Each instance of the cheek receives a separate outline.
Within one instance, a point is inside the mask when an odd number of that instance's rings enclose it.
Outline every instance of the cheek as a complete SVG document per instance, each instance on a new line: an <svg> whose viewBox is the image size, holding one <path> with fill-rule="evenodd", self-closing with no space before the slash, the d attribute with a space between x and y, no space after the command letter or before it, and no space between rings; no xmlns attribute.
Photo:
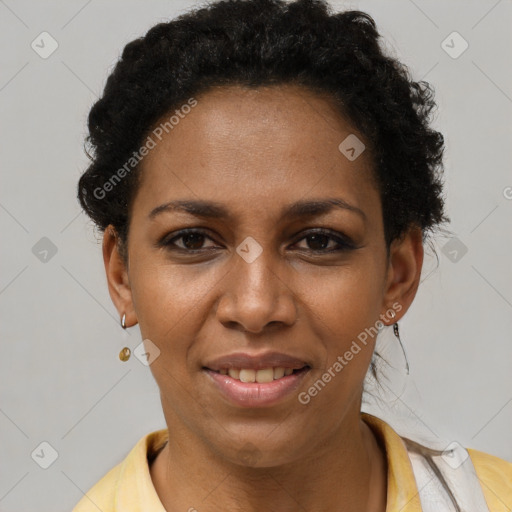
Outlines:
<svg viewBox="0 0 512 512"><path fill-rule="evenodd" d="M318 389L323 389L323 384L317 380L327 379L329 383L322 392L323 398L315 403L348 401L360 391L358 384L363 382L371 360L378 330L378 324L382 301L382 268L371 257L352 266L341 268L327 279L317 281L311 291L309 303L314 310L311 320L316 325L317 335L323 345L325 359L320 368L315 370L313 377ZM311 389L312 394L315 395L315 389Z"/></svg>
<svg viewBox="0 0 512 512"><path fill-rule="evenodd" d="M316 311L327 326L338 326L337 332L353 336L376 322L380 313L383 295L381 270L370 260L345 267L341 267L336 271L332 272L323 279L315 279L309 295L309 303L313 305Z"/></svg>
<svg viewBox="0 0 512 512"><path fill-rule="evenodd" d="M181 268L164 265L139 266L135 264L132 267L133 278L131 282L133 300L142 337L149 339L158 346L165 362L177 367L178 355L182 355L179 359L182 365L183 356L204 320L203 316L205 312L203 302L207 299L208 291L212 285L206 274L201 278L194 278L190 272L186 272Z"/></svg>
<svg viewBox="0 0 512 512"><path fill-rule="evenodd" d="M176 324L189 312L194 308L200 307L202 300L205 300L215 281L212 273L199 268L195 271L188 266L173 265L147 257L146 263L134 261L131 266L130 277L133 299L140 325L152 331L161 327L169 328Z"/></svg>
<svg viewBox="0 0 512 512"><path fill-rule="evenodd" d="M362 391L362 387L372 356L376 337L380 310L380 290L377 285L377 280L369 279L367 274L363 276L357 272L346 272L346 274L326 281L322 288L316 286L313 293L317 298L311 320L316 326L316 335L321 341L325 358L323 364L312 370L310 386L298 396L300 403L313 409L315 413L323 417L325 422L324 427L333 426L339 422L341 417L337 411L342 410L342 404L347 404L358 398ZM330 408L332 414L325 414L326 407Z"/></svg>

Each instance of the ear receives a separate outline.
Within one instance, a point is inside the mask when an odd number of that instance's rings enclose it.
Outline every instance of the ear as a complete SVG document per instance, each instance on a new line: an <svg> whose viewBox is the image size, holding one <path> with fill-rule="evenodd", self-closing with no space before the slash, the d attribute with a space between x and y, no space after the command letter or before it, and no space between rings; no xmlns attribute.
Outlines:
<svg viewBox="0 0 512 512"><path fill-rule="evenodd" d="M419 285L424 255L422 231L420 227L412 227L408 231L400 240L394 240L391 244L383 304L384 311L381 317L386 325L390 325L396 322L403 317L413 301ZM389 314L385 313L391 309L394 311L396 316L392 318Z"/></svg>
<svg viewBox="0 0 512 512"><path fill-rule="evenodd" d="M103 238L103 257L110 296L119 313L120 319L125 313L127 327L134 326L137 322L128 275L128 270L120 254L119 250L120 240L113 226L109 225L105 230Z"/></svg>

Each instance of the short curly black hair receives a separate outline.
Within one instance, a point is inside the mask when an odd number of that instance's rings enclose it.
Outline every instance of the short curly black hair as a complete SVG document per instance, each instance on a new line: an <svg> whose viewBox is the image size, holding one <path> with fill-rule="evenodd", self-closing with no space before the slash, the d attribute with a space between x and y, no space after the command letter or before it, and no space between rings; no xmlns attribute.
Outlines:
<svg viewBox="0 0 512 512"><path fill-rule="evenodd" d="M396 59L386 55L379 44L380 35L372 16L360 11L333 12L325 0L222 0L190 11L170 21L153 26L146 35L130 42L107 80L102 97L92 106L88 119L89 134L86 139L86 153L92 161L79 180L78 197L82 207L102 232L112 223L123 247L127 241L131 204L138 187L137 164L128 175L113 186L107 186L115 171L128 161L150 131L164 115L214 86L240 85L249 87L296 84L330 97L339 107L339 111L362 135L368 143L381 199L386 247L413 226L421 227L424 238L437 225L448 220L445 215L442 182L444 140L442 134L430 128L432 110L436 107L432 87L425 81L412 81L408 68Z"/></svg>

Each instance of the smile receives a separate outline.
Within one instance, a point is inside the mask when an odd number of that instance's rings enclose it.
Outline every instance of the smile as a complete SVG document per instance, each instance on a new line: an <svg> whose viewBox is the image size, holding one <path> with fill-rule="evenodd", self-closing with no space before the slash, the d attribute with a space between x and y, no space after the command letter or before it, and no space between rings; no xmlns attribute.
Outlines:
<svg viewBox="0 0 512 512"><path fill-rule="evenodd" d="M217 371L207 368L202 368L216 389L230 404L242 407L264 407L274 405L293 393L298 387L311 368L306 365L299 369L279 367L272 367L258 370L252 369L237 368L221 369Z"/></svg>

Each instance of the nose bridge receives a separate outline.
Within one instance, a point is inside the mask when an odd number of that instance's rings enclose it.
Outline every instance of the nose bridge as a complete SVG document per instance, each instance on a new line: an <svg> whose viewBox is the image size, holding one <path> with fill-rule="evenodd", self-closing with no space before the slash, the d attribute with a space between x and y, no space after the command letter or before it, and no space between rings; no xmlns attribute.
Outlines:
<svg viewBox="0 0 512 512"><path fill-rule="evenodd" d="M276 255L270 237L263 238L259 236L259 241L251 236L247 236L239 245L236 249L236 252L239 257L238 261L234 265L235 279L237 294L245 299L252 299L256 301L274 302L276 298L275 295L282 288L282 284L276 276L276 262L278 255ZM267 306L271 307L272 303Z"/></svg>
<svg viewBox="0 0 512 512"><path fill-rule="evenodd" d="M270 237L258 241L249 235L238 245L228 280L227 289L228 293L222 298L217 312L220 321L240 323L246 330L255 332L261 330L267 323L276 322L293 323L295 315L295 307L290 286L283 277L278 274L281 267L279 260L279 255L272 245Z"/></svg>

